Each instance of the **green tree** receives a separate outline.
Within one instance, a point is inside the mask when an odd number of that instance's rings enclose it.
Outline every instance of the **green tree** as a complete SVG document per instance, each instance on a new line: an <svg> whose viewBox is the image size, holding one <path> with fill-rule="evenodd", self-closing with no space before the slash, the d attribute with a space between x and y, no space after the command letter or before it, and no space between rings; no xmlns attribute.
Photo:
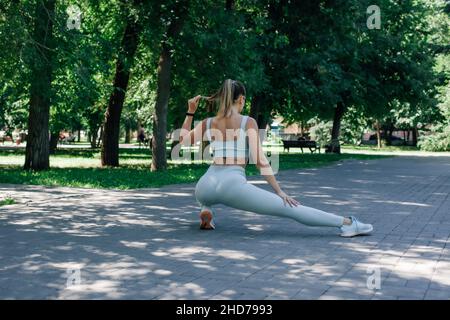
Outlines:
<svg viewBox="0 0 450 320"><path fill-rule="evenodd" d="M135 54L139 43L139 38L142 27L139 13L142 9L142 2L138 0L134 0L129 8L124 2L124 8L128 13L126 19L126 24L116 64L116 69L113 84L113 90L110 96L106 112L102 140L101 161L103 166L119 166L119 146L120 118L130 77L130 72L134 59Z"/></svg>

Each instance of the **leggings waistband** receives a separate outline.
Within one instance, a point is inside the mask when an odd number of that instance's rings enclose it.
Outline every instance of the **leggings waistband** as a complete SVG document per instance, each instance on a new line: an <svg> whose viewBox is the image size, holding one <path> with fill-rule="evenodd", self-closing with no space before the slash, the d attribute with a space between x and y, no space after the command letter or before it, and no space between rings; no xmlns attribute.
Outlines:
<svg viewBox="0 0 450 320"><path fill-rule="evenodd" d="M208 171L222 171L220 172L227 171L233 171L237 170L240 171L245 174L245 168L239 165L210 165L208 169Z"/></svg>

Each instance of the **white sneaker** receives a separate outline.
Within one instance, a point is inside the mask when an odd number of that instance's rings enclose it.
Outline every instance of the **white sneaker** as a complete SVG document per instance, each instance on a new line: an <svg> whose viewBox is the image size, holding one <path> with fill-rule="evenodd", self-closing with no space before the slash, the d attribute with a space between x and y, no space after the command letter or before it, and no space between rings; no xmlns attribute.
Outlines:
<svg viewBox="0 0 450 320"><path fill-rule="evenodd" d="M355 217L351 216L352 217L348 217L352 220L352 225L344 225L340 228L342 232L341 235L343 237L351 237L359 235L364 235L368 234L373 231L373 226L370 224L365 224L356 219Z"/></svg>

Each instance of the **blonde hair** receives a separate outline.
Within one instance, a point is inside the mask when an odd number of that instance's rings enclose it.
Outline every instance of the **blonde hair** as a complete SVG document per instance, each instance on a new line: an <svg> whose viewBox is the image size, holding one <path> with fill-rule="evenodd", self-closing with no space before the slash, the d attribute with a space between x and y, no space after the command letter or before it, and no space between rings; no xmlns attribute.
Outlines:
<svg viewBox="0 0 450 320"><path fill-rule="evenodd" d="M231 114L231 106L238 98L241 95L246 96L246 91L244 85L239 81L230 79L226 79L223 83L219 90L214 94L208 97L204 97L207 101L207 109L209 113L214 110L216 102L219 102L219 107L217 113L217 117L221 118L224 117L229 117Z"/></svg>

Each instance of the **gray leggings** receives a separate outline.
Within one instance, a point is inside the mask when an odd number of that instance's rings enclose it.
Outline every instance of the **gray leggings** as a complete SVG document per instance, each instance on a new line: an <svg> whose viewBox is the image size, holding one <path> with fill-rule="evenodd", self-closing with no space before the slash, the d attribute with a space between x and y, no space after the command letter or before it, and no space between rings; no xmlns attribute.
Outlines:
<svg viewBox="0 0 450 320"><path fill-rule="evenodd" d="M206 172L199 180L195 189L195 196L202 209L207 209L211 211L214 204L221 204L238 209L262 214L278 216L290 218L309 226L317 226L340 227L343 225L344 217L329 213L309 207L301 205L290 207L289 204L284 205L283 199L274 193L257 187L247 182L244 168L238 165L211 165Z"/></svg>

